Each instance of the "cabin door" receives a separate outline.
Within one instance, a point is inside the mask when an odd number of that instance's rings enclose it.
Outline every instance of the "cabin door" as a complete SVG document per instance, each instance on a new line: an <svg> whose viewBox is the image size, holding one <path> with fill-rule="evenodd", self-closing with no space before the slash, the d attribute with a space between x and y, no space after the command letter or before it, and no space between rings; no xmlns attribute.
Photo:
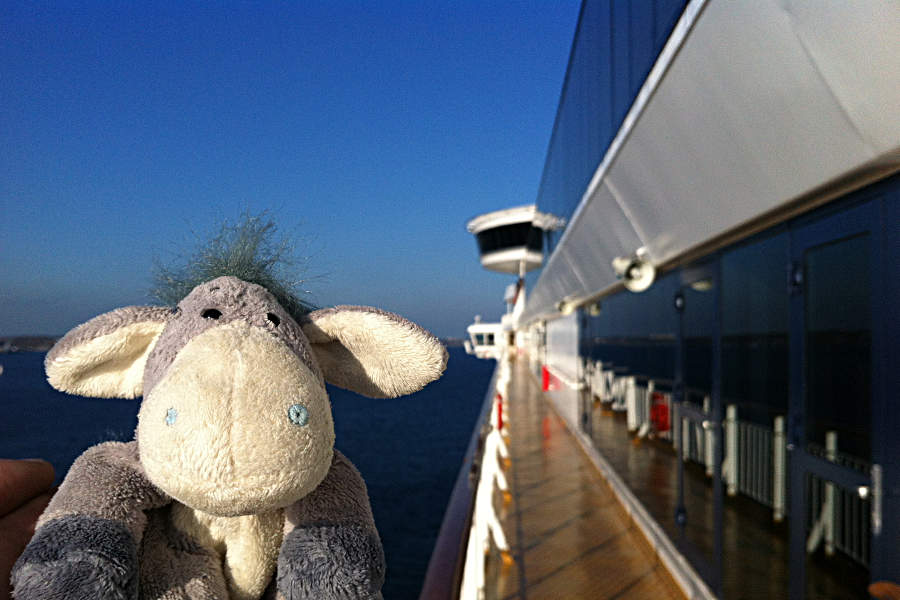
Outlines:
<svg viewBox="0 0 900 600"><path fill-rule="evenodd" d="M850 580L860 598L867 597L868 571L877 553L883 506L880 415L884 407L883 392L878 390L880 356L884 333L875 323L886 280L897 275L883 273L882 236L878 215L882 205L880 197L791 229L791 262L788 275L790 296L790 397L787 446L789 459L790 599L823 597L808 567L812 560Z"/></svg>
<svg viewBox="0 0 900 600"><path fill-rule="evenodd" d="M674 388L674 441L677 454L681 459L677 461L677 499L674 517L678 532L676 544L715 593L721 597L722 583L722 525L723 521L722 448L722 430L723 414L718 373L720 360L719 291L718 260L707 264L683 269L681 273L681 285L674 299L674 308L679 314L679 340L676 358L676 380Z"/></svg>

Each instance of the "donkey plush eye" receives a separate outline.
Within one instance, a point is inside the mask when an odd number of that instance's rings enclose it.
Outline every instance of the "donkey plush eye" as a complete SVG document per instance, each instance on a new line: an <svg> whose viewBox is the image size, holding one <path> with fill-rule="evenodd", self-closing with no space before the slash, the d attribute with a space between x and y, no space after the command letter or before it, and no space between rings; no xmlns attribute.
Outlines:
<svg viewBox="0 0 900 600"><path fill-rule="evenodd" d="M271 313L267 313L267 318L276 328L280 323L280 318L276 315L275 314L270 312Z"/></svg>
<svg viewBox="0 0 900 600"><path fill-rule="evenodd" d="M216 320L220 318L222 314L219 310L215 309L207 309L202 312L201 317L208 319Z"/></svg>

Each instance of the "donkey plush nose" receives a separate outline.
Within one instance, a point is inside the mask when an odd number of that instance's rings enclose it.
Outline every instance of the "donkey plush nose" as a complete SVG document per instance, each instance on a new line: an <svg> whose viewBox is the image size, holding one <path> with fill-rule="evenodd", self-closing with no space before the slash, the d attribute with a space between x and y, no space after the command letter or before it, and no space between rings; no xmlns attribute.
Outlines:
<svg viewBox="0 0 900 600"><path fill-rule="evenodd" d="M228 516L284 506L307 494L322 480L330 465L334 435L329 403L323 384L290 347L266 330L242 320L211 328L191 339L179 352L166 373L144 400L138 426L141 460L149 476L161 489L188 506L216 515Z"/></svg>

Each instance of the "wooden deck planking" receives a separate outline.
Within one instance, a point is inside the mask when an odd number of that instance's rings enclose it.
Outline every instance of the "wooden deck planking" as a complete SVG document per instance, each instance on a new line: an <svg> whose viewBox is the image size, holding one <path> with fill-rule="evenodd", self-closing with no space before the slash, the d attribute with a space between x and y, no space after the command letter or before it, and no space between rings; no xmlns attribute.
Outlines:
<svg viewBox="0 0 900 600"><path fill-rule="evenodd" d="M614 494L546 401L523 365L514 365L510 388L509 411L511 467L506 470L512 498L506 505L500 492L495 493L495 504L516 563L505 567L496 552L489 561L486 597L503 600L552 598L629 599L683 598L682 594L630 518L620 506Z"/></svg>

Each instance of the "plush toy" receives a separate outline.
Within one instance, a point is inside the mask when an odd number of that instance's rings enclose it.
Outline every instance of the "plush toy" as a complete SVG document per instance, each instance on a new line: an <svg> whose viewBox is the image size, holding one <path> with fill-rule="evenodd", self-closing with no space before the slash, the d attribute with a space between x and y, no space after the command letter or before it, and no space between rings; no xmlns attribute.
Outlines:
<svg viewBox="0 0 900 600"><path fill-rule="evenodd" d="M38 524L36 534L13 570L14 597L20 600L70 598L197 600L220 599L379 598L386 568L363 479L349 460L334 449L334 429L325 381L370 397L393 397L414 392L443 374L448 354L435 337L402 317L372 308L344 306L313 311L295 319L265 287L226 275L198 285L174 308L128 306L97 317L67 333L46 356L49 383L60 390L85 396L133 398L143 396L135 442L108 442L91 448L77 459Z"/></svg>

